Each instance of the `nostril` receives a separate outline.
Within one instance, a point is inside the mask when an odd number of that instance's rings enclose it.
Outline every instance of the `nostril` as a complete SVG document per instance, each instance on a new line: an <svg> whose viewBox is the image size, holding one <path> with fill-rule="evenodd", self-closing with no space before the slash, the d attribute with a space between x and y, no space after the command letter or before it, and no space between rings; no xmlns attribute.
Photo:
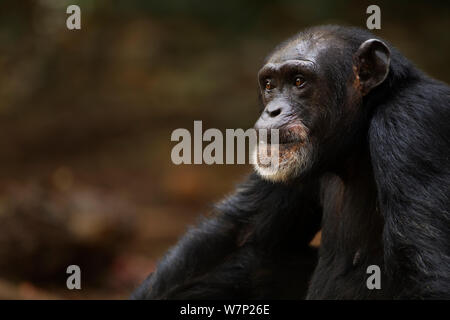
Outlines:
<svg viewBox="0 0 450 320"><path fill-rule="evenodd" d="M281 113L281 109L279 108L271 111L268 111L270 117L276 117Z"/></svg>

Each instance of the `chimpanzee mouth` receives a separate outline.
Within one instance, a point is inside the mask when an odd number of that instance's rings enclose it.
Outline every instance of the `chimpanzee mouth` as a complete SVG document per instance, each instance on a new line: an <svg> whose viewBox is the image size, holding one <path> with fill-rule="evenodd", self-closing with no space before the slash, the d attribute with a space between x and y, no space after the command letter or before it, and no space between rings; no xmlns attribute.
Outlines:
<svg viewBox="0 0 450 320"><path fill-rule="evenodd" d="M257 165L261 168L266 168L273 167L274 163L278 166L283 166L288 163L294 161L298 158L298 154L305 153L301 150L307 145L307 128L302 124L300 123L279 129L276 135L267 134L267 137L263 136L260 136L260 141L256 155Z"/></svg>
<svg viewBox="0 0 450 320"><path fill-rule="evenodd" d="M264 143L268 145L280 145L280 147L286 147L294 145L303 144L306 140L307 134L305 128L302 126L293 126L289 128L278 129L278 137L269 134L265 137L260 136L260 142Z"/></svg>
<svg viewBox="0 0 450 320"><path fill-rule="evenodd" d="M264 142L259 144L253 154L254 167L260 176L270 181L286 181L307 169L311 164L311 159L313 147L308 136L308 129L300 124L294 128L289 128L289 130L281 130L278 139L271 139L275 141Z"/></svg>
<svg viewBox="0 0 450 320"><path fill-rule="evenodd" d="M272 167L275 163L281 164L289 160L290 158L295 157L295 154L300 151L304 144L303 140L298 139L296 140L289 140L277 143L264 143L259 145L256 155L257 155L257 162L260 167Z"/></svg>

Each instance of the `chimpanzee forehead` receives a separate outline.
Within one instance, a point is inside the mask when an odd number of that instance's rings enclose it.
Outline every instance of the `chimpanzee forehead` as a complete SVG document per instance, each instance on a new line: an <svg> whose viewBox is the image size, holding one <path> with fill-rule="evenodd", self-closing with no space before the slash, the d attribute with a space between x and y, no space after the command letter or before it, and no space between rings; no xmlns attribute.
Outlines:
<svg viewBox="0 0 450 320"><path fill-rule="evenodd" d="M328 37L309 37L305 39L303 38L297 38L290 41L281 47L272 54L267 61L269 63L280 63L289 60L308 60L313 62L317 61L319 55L325 53L329 47L332 39Z"/></svg>

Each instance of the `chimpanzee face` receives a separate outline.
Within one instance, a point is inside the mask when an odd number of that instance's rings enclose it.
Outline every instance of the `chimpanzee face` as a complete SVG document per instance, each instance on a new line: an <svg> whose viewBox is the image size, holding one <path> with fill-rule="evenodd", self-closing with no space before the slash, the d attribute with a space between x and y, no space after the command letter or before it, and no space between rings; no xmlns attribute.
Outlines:
<svg viewBox="0 0 450 320"><path fill-rule="evenodd" d="M356 52L351 52L346 46L345 41L331 38L321 34L309 35L306 39L298 38L290 41L272 54L258 73L258 80L263 108L261 115L255 125L255 129L279 129L279 164L276 169L261 165L261 161L256 161L255 168L260 175L272 181L285 181L302 175L318 164L337 157L350 144L356 139L355 128L360 127L363 113L362 97L385 79L389 69L389 50L381 41L373 39L365 41ZM265 148L261 148L254 155L259 160L267 156Z"/></svg>

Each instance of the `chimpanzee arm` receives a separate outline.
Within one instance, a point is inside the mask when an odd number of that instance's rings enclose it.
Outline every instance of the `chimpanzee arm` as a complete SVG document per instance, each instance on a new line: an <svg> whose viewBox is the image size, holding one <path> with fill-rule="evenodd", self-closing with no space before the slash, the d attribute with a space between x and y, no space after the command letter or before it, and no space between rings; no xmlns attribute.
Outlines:
<svg viewBox="0 0 450 320"><path fill-rule="evenodd" d="M315 253L307 246L320 227L321 214L318 186L314 183L297 186L282 184L276 184L262 180L258 175L252 174L237 190L234 194L218 205L214 215L201 221L198 225L187 232L174 248L170 250L159 264L156 271L150 275L132 297L136 299L184 299L259 298L291 296L293 290L299 298L304 296L310 274L315 266Z"/></svg>
<svg viewBox="0 0 450 320"><path fill-rule="evenodd" d="M450 170L449 166L450 132L449 122L450 118L450 90L445 86L433 81L427 82L423 81L417 83L416 87L405 89L398 94L398 99L387 105L380 106L373 119L370 132L371 150L379 196L379 205L385 220L383 236L384 244L385 266L395 298L450 298Z"/></svg>

